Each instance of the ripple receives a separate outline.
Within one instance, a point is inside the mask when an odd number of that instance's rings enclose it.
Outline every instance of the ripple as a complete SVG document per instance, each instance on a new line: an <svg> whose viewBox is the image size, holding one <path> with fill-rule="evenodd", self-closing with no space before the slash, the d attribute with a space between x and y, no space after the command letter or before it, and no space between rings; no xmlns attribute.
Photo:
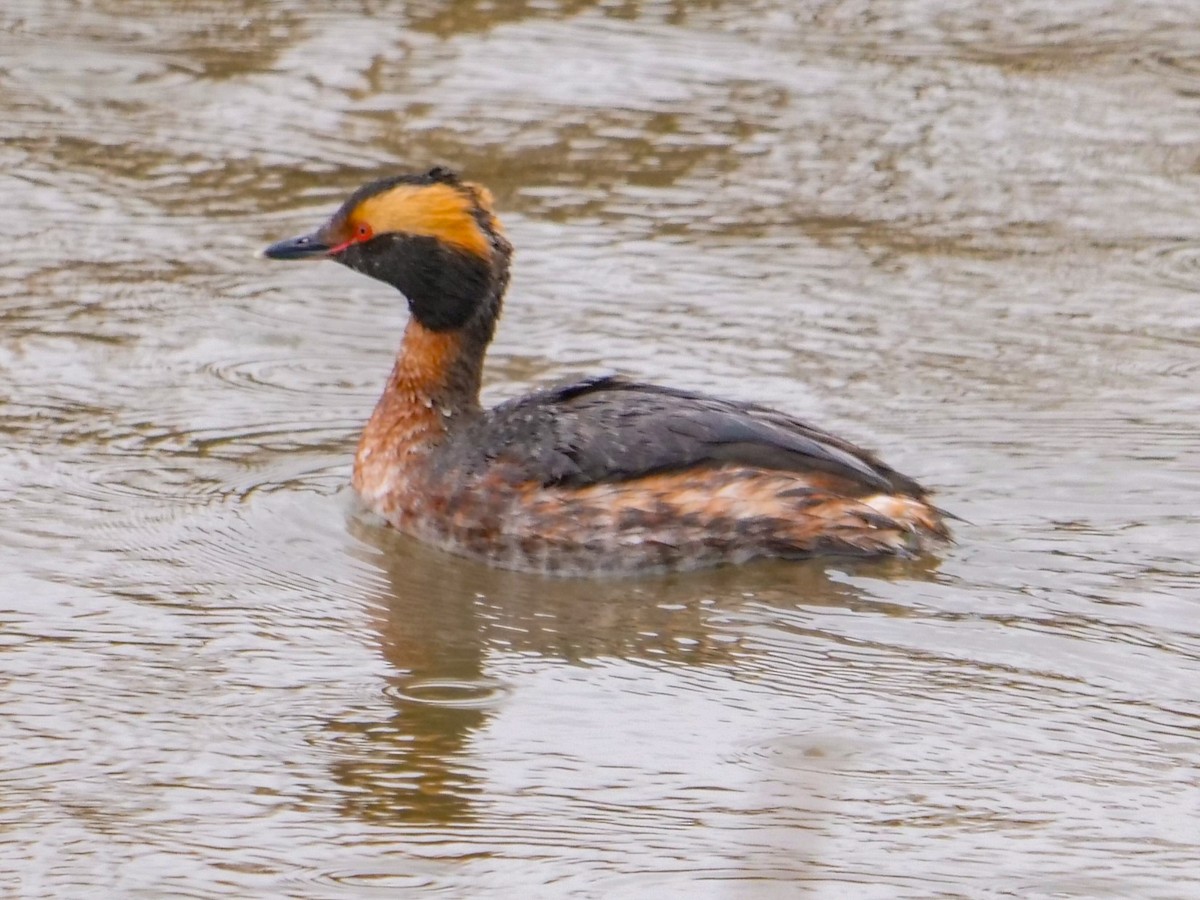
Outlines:
<svg viewBox="0 0 1200 900"><path fill-rule="evenodd" d="M1157 77L1172 85L1181 96L1192 97L1200 95L1200 53L1177 50L1170 50L1141 55L1139 59L1141 66Z"/></svg>
<svg viewBox="0 0 1200 900"><path fill-rule="evenodd" d="M1192 291L1200 290L1200 242L1182 241L1153 247L1135 255L1135 263L1155 282Z"/></svg>
<svg viewBox="0 0 1200 900"><path fill-rule="evenodd" d="M868 742L847 733L828 732L777 736L767 741L746 747L730 756L729 761L752 769L761 778L787 778L789 773L844 778L859 782L884 782L891 784L936 786L940 788L967 788L975 782L975 774L965 771L957 773L936 767L924 769L913 766L907 747L891 741ZM930 746L923 747L922 753L949 748ZM998 784L1006 781L999 770L995 775ZM911 735L905 735L905 743L915 743ZM1014 777L1008 783L1017 784L1019 779Z"/></svg>
<svg viewBox="0 0 1200 900"><path fill-rule="evenodd" d="M485 678L472 680L446 679L425 679L384 687L384 693L396 699L419 705L466 709L483 709L497 707L510 692L510 687L499 681Z"/></svg>
<svg viewBox="0 0 1200 900"><path fill-rule="evenodd" d="M310 883L353 891L354 896L376 895L395 897L397 891L413 891L435 887L438 881L437 876L409 871L413 865L396 864L391 866L377 861L364 862L362 867L352 869L342 864L338 867L306 873L308 877L302 880L289 878L285 883Z"/></svg>
<svg viewBox="0 0 1200 900"><path fill-rule="evenodd" d="M346 379L347 373L354 370L347 368L346 357L309 356L220 362L214 361L204 367L223 382L249 390L272 390L293 393L308 393L319 390L322 394L361 397L366 385Z"/></svg>
<svg viewBox="0 0 1200 900"><path fill-rule="evenodd" d="M145 463L122 462L94 469L86 476L62 485L62 489L73 497L104 504L103 508L129 510L129 500L169 501L178 507L210 506L244 502L254 493L311 491L328 494L340 489L346 478L346 463L339 461L314 466L312 458L287 460L259 471L238 473L238 477L229 478L227 473L201 473L193 462L160 462L150 471Z"/></svg>

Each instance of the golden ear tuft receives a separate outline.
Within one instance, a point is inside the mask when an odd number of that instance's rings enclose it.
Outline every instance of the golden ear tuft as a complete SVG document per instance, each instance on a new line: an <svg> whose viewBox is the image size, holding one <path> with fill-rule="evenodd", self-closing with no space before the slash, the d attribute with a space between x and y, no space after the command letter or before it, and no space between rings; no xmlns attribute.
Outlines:
<svg viewBox="0 0 1200 900"><path fill-rule="evenodd" d="M491 191L480 183L466 182L461 185L470 192L478 209L484 213L492 230L498 233L503 233L503 228L495 215L494 206L494 197Z"/></svg>
<svg viewBox="0 0 1200 900"><path fill-rule="evenodd" d="M489 213L493 212L494 197L491 191L483 185L471 182L463 185L470 190L479 206Z"/></svg>
<svg viewBox="0 0 1200 900"><path fill-rule="evenodd" d="M423 185L404 183L363 200L353 212L355 220L367 222L376 235L392 232L431 237L485 258L491 254L491 243L476 217L476 205L484 208L491 220L490 207L482 207L479 194L472 185L438 182Z"/></svg>

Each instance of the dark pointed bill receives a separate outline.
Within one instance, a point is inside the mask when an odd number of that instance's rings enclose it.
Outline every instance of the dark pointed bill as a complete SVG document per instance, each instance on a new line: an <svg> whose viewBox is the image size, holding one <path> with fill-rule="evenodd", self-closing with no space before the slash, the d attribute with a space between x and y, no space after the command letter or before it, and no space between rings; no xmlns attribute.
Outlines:
<svg viewBox="0 0 1200 900"><path fill-rule="evenodd" d="M267 247L261 251L261 255L267 258L281 260L289 260L319 258L326 258L330 253L330 247L319 238L318 233L314 233L279 241Z"/></svg>

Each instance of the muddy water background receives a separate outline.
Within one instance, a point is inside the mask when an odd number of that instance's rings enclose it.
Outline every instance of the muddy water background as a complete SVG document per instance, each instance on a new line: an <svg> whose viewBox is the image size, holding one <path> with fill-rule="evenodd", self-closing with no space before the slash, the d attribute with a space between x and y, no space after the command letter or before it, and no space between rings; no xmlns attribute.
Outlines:
<svg viewBox="0 0 1200 900"><path fill-rule="evenodd" d="M1200 835L1200 526L1200 399L1200 23L1193 3L1039 2L951 6L926 2L476 3L8 2L0 13L0 572L0 891L13 896L365 896L884 897L948 895L1196 896ZM779 565L638 581L580 584L493 573L400 540L359 513L346 487L352 445L384 376L405 316L398 297L335 266L275 266L250 256L261 244L312 225L365 178L445 162L493 185L519 253L513 292L488 373L491 400L570 374L603 368L780 405L878 447L971 522L940 561Z"/></svg>

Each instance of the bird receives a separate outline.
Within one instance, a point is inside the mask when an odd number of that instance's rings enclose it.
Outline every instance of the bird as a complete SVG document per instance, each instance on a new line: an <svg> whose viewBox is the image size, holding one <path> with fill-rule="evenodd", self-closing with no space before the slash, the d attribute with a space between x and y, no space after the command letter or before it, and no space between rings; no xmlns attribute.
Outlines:
<svg viewBox="0 0 1200 900"><path fill-rule="evenodd" d="M950 539L946 512L933 505L925 488L853 443L768 406L604 374L563 382L485 409L480 400L485 354L493 338L509 282L513 248L497 218L492 193L443 166L384 178L360 186L314 232L272 243L261 254L273 260L332 260L397 289L407 302L409 316L392 371L357 444L351 483L365 506L400 531L450 553L502 568L566 576L602 576L739 564L762 558L795 559L823 556L910 557L928 553Z"/></svg>

